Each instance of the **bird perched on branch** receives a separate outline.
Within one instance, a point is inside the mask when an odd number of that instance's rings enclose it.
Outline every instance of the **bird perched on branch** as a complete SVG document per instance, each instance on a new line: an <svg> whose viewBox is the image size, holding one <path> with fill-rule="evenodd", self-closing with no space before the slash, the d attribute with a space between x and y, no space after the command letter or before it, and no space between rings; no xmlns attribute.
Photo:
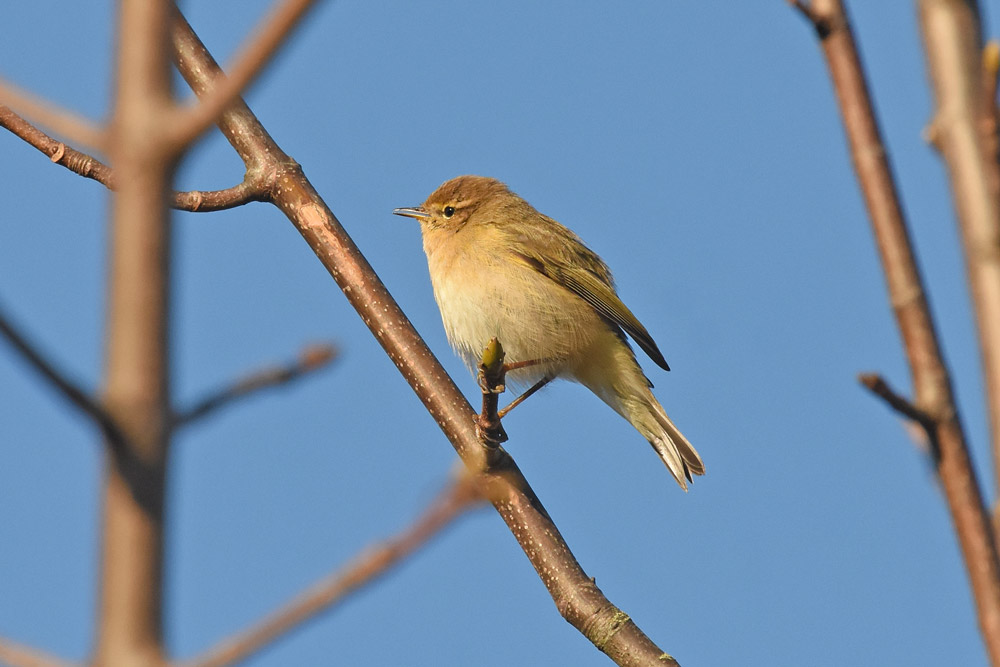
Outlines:
<svg viewBox="0 0 1000 667"><path fill-rule="evenodd" d="M461 176L444 182L421 206L395 209L393 213L419 220L434 293L450 343L474 370L483 350L493 336L501 342L511 369L507 377L514 383L535 384L531 391L558 377L582 383L631 423L651 444L683 489L693 475L705 474L705 466L695 449L669 418L650 390L652 384L644 375L626 339L626 333L663 369L670 370L652 337L616 294L611 274L606 264L569 229L539 212L499 180L477 176Z"/></svg>

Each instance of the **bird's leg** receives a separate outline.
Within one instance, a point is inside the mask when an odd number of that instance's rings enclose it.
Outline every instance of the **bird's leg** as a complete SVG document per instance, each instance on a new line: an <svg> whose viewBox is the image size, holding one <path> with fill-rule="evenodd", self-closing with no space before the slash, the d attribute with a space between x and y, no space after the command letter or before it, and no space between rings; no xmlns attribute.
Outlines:
<svg viewBox="0 0 1000 667"><path fill-rule="evenodd" d="M484 351L478 371L478 380L483 396L483 409L476 419L477 433L485 444L496 447L508 439L501 423L501 418L507 414L514 408L553 379L555 375L546 375L502 410L498 411L498 395L505 390L505 376L507 372L541 364L549 363L553 360L535 359L503 364L504 353L502 346L495 337L490 342Z"/></svg>
<svg viewBox="0 0 1000 667"><path fill-rule="evenodd" d="M552 361L551 359L533 359L524 361L509 363L503 365L503 371L505 374L511 371L542 364L548 363Z"/></svg>
<svg viewBox="0 0 1000 667"><path fill-rule="evenodd" d="M504 408L497 413L498 418L501 419L529 397L554 379L554 376L546 375Z"/></svg>

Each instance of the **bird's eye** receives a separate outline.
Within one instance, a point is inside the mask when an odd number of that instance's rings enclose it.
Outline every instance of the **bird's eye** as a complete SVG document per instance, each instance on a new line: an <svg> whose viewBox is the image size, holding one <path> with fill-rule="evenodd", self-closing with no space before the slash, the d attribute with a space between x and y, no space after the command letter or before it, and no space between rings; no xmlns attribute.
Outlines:
<svg viewBox="0 0 1000 667"><path fill-rule="evenodd" d="M453 216L455 212L455 208L452 206L446 206L443 210L443 214L445 218L449 218Z"/></svg>

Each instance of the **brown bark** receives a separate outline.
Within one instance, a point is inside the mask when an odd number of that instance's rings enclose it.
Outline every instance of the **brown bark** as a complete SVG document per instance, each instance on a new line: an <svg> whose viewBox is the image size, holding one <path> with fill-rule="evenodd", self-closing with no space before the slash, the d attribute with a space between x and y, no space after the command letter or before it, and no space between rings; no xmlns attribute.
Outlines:
<svg viewBox="0 0 1000 667"><path fill-rule="evenodd" d="M983 49L977 3L951 0L919 0L918 5L927 61L936 101L935 115L930 127L930 136L945 160L963 243L967 272L976 320L985 384L993 454L995 483L1000 484L1000 164L997 160L995 88L990 87L982 65Z"/></svg>
<svg viewBox="0 0 1000 667"><path fill-rule="evenodd" d="M893 178L847 15L840 0L815 0L808 5L796 3L810 19L819 35L837 96L855 168L874 231L892 305L912 373L915 397L913 407L928 418L923 425L939 455L936 464L974 594L982 634L993 664L1000 664L1000 566L991 528L955 404L948 370L945 366Z"/></svg>
<svg viewBox="0 0 1000 667"><path fill-rule="evenodd" d="M174 159L162 142L164 120L171 105L168 34L171 3L164 0L141 2L126 0L120 6L115 103L110 132L111 166L122 176L112 203L110 238L109 306L106 329L106 372L104 397L106 409L125 434L130 445L126 455L109 457L106 468L102 548L101 596L95 664L117 667L158 665L164 662L162 635L162 586L164 483L169 434L169 370L168 322L170 247L170 224L167 203Z"/></svg>

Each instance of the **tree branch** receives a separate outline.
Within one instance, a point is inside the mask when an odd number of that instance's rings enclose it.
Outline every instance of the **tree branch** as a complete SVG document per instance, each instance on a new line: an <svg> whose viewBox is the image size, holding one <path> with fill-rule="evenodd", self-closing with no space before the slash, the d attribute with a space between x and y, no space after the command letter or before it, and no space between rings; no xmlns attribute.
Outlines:
<svg viewBox="0 0 1000 667"><path fill-rule="evenodd" d="M581 567L512 459L501 447L486 449L477 436L472 408L417 333L347 233L295 163L274 142L243 102L236 102L221 117L218 126L243 159L260 167L271 165L278 175L272 199L300 232L429 411L471 471L480 474L480 487L510 528L549 591L561 614L599 648L620 664L676 665L620 610L610 603ZM174 44L177 67L198 95L212 87L218 67L179 12L174 27Z"/></svg>
<svg viewBox="0 0 1000 667"><path fill-rule="evenodd" d="M27 122L8 107L0 106L0 125L49 157L52 162L63 166L77 174L101 183L111 190L115 189L114 173L111 168L95 158L72 148L56 140ZM245 180L237 185L223 190L205 191L172 192L171 207L191 212L205 212L229 209L254 201L265 201L270 184L259 178L252 178L249 171Z"/></svg>
<svg viewBox="0 0 1000 667"><path fill-rule="evenodd" d="M4 638L0 638L0 663L9 667L82 667L76 663L63 660L30 647L19 644Z"/></svg>
<svg viewBox="0 0 1000 667"><path fill-rule="evenodd" d="M860 383L886 402L888 406L908 419L916 422L929 430L933 430L933 419L907 399L896 393L880 375L872 373L859 374Z"/></svg>
<svg viewBox="0 0 1000 667"><path fill-rule="evenodd" d="M170 212L166 205L179 153L166 141L164 123L173 108L168 53L172 0L131 0L118 3L114 104L108 143L111 166L123 177L111 201L104 404L127 435L132 457L140 466L123 466L119 460L110 460L104 479L100 600L94 662L99 665L161 665L165 660L163 633L163 575L166 466L170 441L170 396L169 321L171 246Z"/></svg>
<svg viewBox="0 0 1000 667"><path fill-rule="evenodd" d="M498 411L499 394L505 390L505 372L504 361L505 353L500 342L494 337L490 341L483 353L479 367L478 379L482 393L482 408L476 423L478 434L484 445L489 448L498 447L509 438L502 426L501 418Z"/></svg>
<svg viewBox="0 0 1000 667"><path fill-rule="evenodd" d="M50 361L46 357L39 349L28 340L27 336L20 332L0 306L0 333L22 357L26 361L73 405L93 420L102 430L111 449L120 454L127 449L125 437L120 427L100 402L72 381Z"/></svg>
<svg viewBox="0 0 1000 667"><path fill-rule="evenodd" d="M372 583L402 561L415 553L462 515L484 503L473 478L464 468L441 492L410 527L381 543L370 546L346 566L311 586L278 610L248 629L222 641L199 656L180 663L176 667L220 667L241 662L310 619L344 601L351 594Z"/></svg>
<svg viewBox="0 0 1000 667"><path fill-rule="evenodd" d="M229 75L219 73L212 91L204 95L194 107L180 111L174 121L174 140L177 145L188 145L216 122L224 109L234 102L262 71L308 11L314 4L316 0L281 0L262 19L248 40L239 50L228 69Z"/></svg>
<svg viewBox="0 0 1000 667"><path fill-rule="evenodd" d="M271 367L258 370L203 398L187 409L176 412L172 424L175 429L201 419L234 402L266 389L280 386L291 382L326 366L336 358L337 350L332 344L306 346L295 361L284 366Z"/></svg>
<svg viewBox="0 0 1000 667"><path fill-rule="evenodd" d="M1000 664L1000 565L993 536L956 408L949 375L943 359L893 178L848 19L840 0L812 0L811 11L834 29L821 41L837 96L854 164L876 238L892 304L913 377L916 407L932 419L930 434L941 449L937 467L972 587L983 637L994 664Z"/></svg>
<svg viewBox="0 0 1000 667"><path fill-rule="evenodd" d="M77 143L102 151L106 146L107 135L104 129L94 125L89 121L57 107L0 79L0 105L11 107L25 116L32 117L36 122Z"/></svg>
<svg viewBox="0 0 1000 667"><path fill-rule="evenodd" d="M1000 163L997 158L995 72L990 76L984 65L984 52L980 34L980 20L974 2L957 3L938 0L919 0L918 5L927 61L936 99L936 113L932 122L934 141L946 163L965 252L966 268L975 312L986 391L996 483L1000 485Z"/></svg>

